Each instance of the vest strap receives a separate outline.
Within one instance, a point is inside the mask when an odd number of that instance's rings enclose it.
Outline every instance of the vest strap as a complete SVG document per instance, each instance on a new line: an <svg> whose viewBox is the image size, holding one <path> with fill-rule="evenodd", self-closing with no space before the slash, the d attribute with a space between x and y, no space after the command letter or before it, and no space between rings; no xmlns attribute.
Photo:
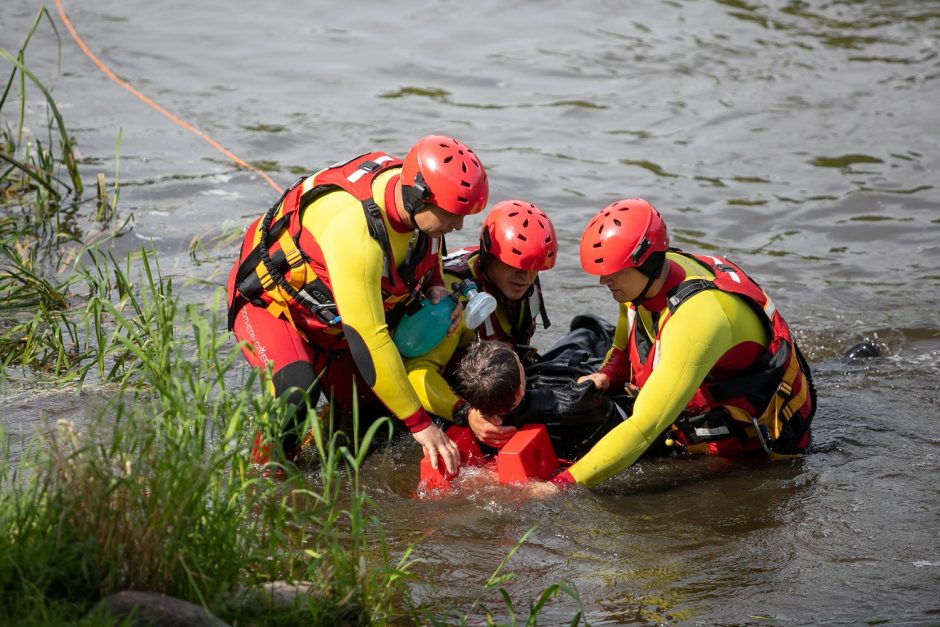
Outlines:
<svg viewBox="0 0 940 627"><path fill-rule="evenodd" d="M699 292L709 289L717 289L717 286L711 281L703 279L691 279L681 283L672 290L666 299L670 314L674 314L676 309L684 302Z"/></svg>
<svg viewBox="0 0 940 627"><path fill-rule="evenodd" d="M379 206L372 198L361 201L365 216L370 236L378 242L385 253L383 269L383 276L393 280L393 275L390 267L391 251L391 247Z"/></svg>

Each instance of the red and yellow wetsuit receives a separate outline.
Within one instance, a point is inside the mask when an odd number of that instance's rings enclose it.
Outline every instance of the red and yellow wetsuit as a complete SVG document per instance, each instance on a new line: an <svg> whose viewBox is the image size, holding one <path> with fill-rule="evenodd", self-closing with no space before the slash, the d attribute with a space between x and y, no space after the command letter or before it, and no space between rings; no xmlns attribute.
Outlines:
<svg viewBox="0 0 940 627"><path fill-rule="evenodd" d="M540 289L537 283L533 285L531 293L518 301L508 301L500 295L498 290L488 282L479 267L480 255L478 248L474 247L466 250L454 251L444 262L444 285L448 287L466 278L474 279L480 289L493 294L497 299L497 309L478 329L467 329L462 319L455 333L446 336L438 345L426 354L405 361L409 379L423 406L429 412L452 421L454 410L463 400L453 390L445 378L445 373L456 366L467 347L477 338L488 340L499 340L515 345L528 345L536 327L536 318L542 310Z"/></svg>
<svg viewBox="0 0 940 627"><path fill-rule="evenodd" d="M706 381L728 381L747 371L766 353L771 337L764 322L755 310L742 296L717 289L698 291L671 313L667 304L667 295L684 281L697 278L714 279L715 275L703 265L682 254L671 252L666 255L669 265L666 283L658 294L636 307L628 303L621 304L614 342L600 371L610 377L610 391L620 389L628 381L639 385L632 416L617 426L567 471L577 483L592 486L622 471L634 463L669 426L690 406L701 412L708 407L701 404L701 390ZM650 363L645 366L632 364L637 354L630 345L634 334L630 331L636 321L635 333L658 339ZM812 386L801 378L802 397L794 403L813 409L808 396ZM808 425L800 438L804 447L808 439ZM750 447L760 446L756 440Z"/></svg>
<svg viewBox="0 0 940 627"><path fill-rule="evenodd" d="M274 385L278 388L278 373L293 364L302 364L304 373L320 374L327 365L321 383L327 395L345 409L351 409L351 380L356 376L360 407L377 398L392 415L401 420L415 433L431 423L408 379L401 357L390 336L386 314L401 297L392 297L383 292L387 253L371 234L361 202L345 191L335 190L317 197L303 209L300 218L304 233L299 246L311 259L308 265L295 271L308 274L312 272L327 282L342 323L341 327L326 327L280 288L266 289L264 303L241 302L233 316L233 329L238 340L246 340L253 349L244 351L249 362L258 367L274 363ZM394 167L377 175L372 183L372 196L381 213L387 235L391 263L405 259L415 231L404 223L395 209L395 188L401 168ZM432 280L424 285L441 284L439 241L434 239L428 253L437 256ZM250 228L243 244L242 259L247 256L259 240L257 223ZM235 265L229 280L230 303L239 263ZM301 285L315 277L291 277L291 284Z"/></svg>

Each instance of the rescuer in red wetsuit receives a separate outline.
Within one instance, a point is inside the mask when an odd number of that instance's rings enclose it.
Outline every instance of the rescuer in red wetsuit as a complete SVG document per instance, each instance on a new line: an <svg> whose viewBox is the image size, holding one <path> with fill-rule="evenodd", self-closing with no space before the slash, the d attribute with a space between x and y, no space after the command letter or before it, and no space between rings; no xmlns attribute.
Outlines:
<svg viewBox="0 0 940 627"><path fill-rule="evenodd" d="M456 251L444 258L444 281L446 286L470 278L483 290L495 296L497 303L495 311L477 329L470 329L461 321L456 332L447 336L426 354L405 361L409 378L426 410L456 424L469 426L479 440L491 446L501 447L516 431L516 426L503 425L500 416L483 414L458 395L453 388L453 373L468 346L475 340L500 340L528 353L539 316L546 328L549 324L538 279L539 272L554 268L557 252L557 239L552 222L543 211L531 203L519 199L498 202L488 213L481 228L480 246Z"/></svg>
<svg viewBox="0 0 940 627"><path fill-rule="evenodd" d="M402 161L383 153L369 153L300 180L266 213L248 227L240 257L228 278L229 323L249 362L257 368L272 367L272 392L279 397L287 393L290 410L281 430L281 443L288 458L296 453L306 410L303 391L307 391L314 405L322 390L337 408L349 413L353 407L353 385L358 393L359 418L390 415L410 430L435 465L440 454L450 472L459 466L459 455L453 442L433 423L412 388L391 334L407 307L423 293L434 303L449 292L442 282L441 257L443 235L462 227L465 216L479 213L487 203L488 181L482 164L466 145L450 137L430 135L417 142ZM458 307L454 312L452 330L461 314Z"/></svg>
<svg viewBox="0 0 940 627"><path fill-rule="evenodd" d="M808 368L784 319L764 291L737 266L723 258L710 255L692 255L669 247L668 232L659 212L643 199L625 199L607 206L586 227L579 247L584 271L598 276L621 306L613 344L598 372L582 378L605 390L635 392L632 415L603 437L587 454L553 480L556 484L575 483L592 486L630 466L666 432L666 442L688 451L728 455L762 450L771 457L802 454L809 445L811 421L815 412L815 393Z"/></svg>

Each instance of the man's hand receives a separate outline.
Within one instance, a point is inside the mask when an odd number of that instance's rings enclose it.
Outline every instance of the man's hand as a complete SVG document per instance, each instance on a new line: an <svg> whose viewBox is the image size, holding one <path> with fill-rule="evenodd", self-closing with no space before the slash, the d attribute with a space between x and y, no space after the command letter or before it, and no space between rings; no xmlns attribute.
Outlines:
<svg viewBox="0 0 940 627"><path fill-rule="evenodd" d="M438 469L438 457L443 458L447 472L452 475L456 473L460 465L460 456L456 443L452 440L438 427L434 424L412 435L423 448L425 455L429 456L432 468Z"/></svg>
<svg viewBox="0 0 940 627"><path fill-rule="evenodd" d="M517 431L516 427L510 426L502 426L502 419L497 416L487 416L472 407L468 415L468 425L478 440L489 446L496 448L500 448L505 445L508 441Z"/></svg>
<svg viewBox="0 0 940 627"><path fill-rule="evenodd" d="M602 390L606 390L609 388L610 382L608 375L598 372L597 372L580 377L577 381L577 383L582 383L589 380L593 382L596 388Z"/></svg>
<svg viewBox="0 0 940 627"><path fill-rule="evenodd" d="M426 295L432 303L436 304L444 297L452 293L446 287L439 285L429 287L426 291ZM450 335L454 333L458 327L460 322L463 309L463 303L457 298L457 303L450 315L451 323L446 334Z"/></svg>

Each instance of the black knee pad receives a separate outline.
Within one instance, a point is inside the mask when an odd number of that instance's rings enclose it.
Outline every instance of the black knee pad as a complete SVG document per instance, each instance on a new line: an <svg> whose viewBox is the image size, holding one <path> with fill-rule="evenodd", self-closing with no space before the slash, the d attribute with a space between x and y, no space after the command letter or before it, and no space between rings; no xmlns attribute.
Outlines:
<svg viewBox="0 0 940 627"><path fill-rule="evenodd" d="M286 365L274 373L272 380L275 391L275 395L279 398L286 394L286 401L288 405L288 410L281 427L281 443L286 454L290 455L296 451L302 436L300 430L307 417L307 407L304 396L304 390L309 397L311 405L316 405L319 399L320 393L319 385L316 381L317 377L313 364L302 361L297 361Z"/></svg>

